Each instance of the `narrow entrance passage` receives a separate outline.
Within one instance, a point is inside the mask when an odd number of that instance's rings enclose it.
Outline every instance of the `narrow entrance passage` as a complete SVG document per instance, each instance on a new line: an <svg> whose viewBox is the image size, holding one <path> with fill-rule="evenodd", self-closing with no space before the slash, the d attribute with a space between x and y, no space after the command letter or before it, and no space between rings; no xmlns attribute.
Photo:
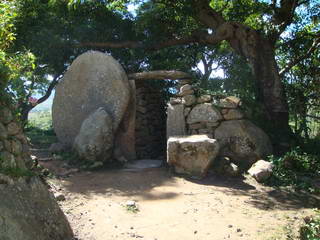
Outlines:
<svg viewBox="0 0 320 240"><path fill-rule="evenodd" d="M137 159L144 159L148 158L155 159L163 158L165 156L166 140L166 124L165 101L159 89L152 86L152 84L148 81L136 81L136 101L137 105L136 112L136 128L135 132L136 138L136 149Z"/></svg>

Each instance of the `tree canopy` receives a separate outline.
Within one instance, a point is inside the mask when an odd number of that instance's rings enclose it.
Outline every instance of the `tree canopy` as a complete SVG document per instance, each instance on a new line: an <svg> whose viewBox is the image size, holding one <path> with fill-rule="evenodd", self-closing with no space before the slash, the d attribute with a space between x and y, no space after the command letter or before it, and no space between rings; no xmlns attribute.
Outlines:
<svg viewBox="0 0 320 240"><path fill-rule="evenodd" d="M259 102L271 128L283 129L287 136L289 132L289 110L288 106L292 107L292 97L284 95L296 92L296 86L308 86L312 84L311 88L304 87L303 95L314 96L318 89L317 80L319 69L319 60L320 29L319 25L320 13L320 3L316 0L263 0L259 1L247 0L234 0L230 1L218 0L184 0L170 1L166 0L132 1L127 0L111 1L50 0L46 1L34 0L10 1L15 6L14 28L15 38L10 48L11 53L25 52L31 62L31 67L20 80L20 87L12 81L10 89L17 93L18 89L23 89L24 93L19 93L22 104L34 91L47 92L58 82L61 75L77 55L90 49L96 49L110 53L119 60L128 73L150 70L179 70L191 73L201 81L201 87L243 95L253 102ZM225 70L225 78L210 78L214 64ZM201 61L205 71L201 72L197 69ZM135 6L135 12L128 11L128 6ZM54 80L48 78L49 74Z"/></svg>

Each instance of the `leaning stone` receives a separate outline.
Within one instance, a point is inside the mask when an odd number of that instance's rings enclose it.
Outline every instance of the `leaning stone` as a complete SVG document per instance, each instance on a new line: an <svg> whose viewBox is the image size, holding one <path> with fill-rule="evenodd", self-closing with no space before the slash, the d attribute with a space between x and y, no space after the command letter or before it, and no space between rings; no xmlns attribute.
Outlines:
<svg viewBox="0 0 320 240"><path fill-rule="evenodd" d="M0 122L0 140L2 140L7 139L8 135L6 127Z"/></svg>
<svg viewBox="0 0 320 240"><path fill-rule="evenodd" d="M218 107L225 108L236 108L240 106L241 105L241 101L238 97L232 96L230 96L220 100L218 104L220 106Z"/></svg>
<svg viewBox="0 0 320 240"><path fill-rule="evenodd" d="M10 110L11 109L9 109L6 107L1 106L0 113L0 122L5 123L3 124L7 124L9 123L13 120L13 116Z"/></svg>
<svg viewBox="0 0 320 240"><path fill-rule="evenodd" d="M187 135L186 128L186 126L184 114L184 106L183 104L179 104L175 105L168 104L167 111L167 140L169 137L176 136L182 136Z"/></svg>
<svg viewBox="0 0 320 240"><path fill-rule="evenodd" d="M74 148L79 156L82 159L92 163L99 161L104 162L111 161L113 144L114 139L112 125L112 120L110 116L103 108L99 108L94 112L86 119L85 119L77 136L75 140Z"/></svg>
<svg viewBox="0 0 320 240"><path fill-rule="evenodd" d="M208 169L215 159L219 151L219 146L218 142L214 139L209 138L205 135L192 135L194 136L182 137L170 137L167 143L167 160L168 164L174 167L175 172L179 173L186 174L196 177L204 177L206 174Z"/></svg>
<svg viewBox="0 0 320 240"><path fill-rule="evenodd" d="M115 136L115 144L114 142L115 147L114 151L116 151L118 156L113 156L120 162L126 161L130 160L131 161L136 159L135 140L135 130L136 122L135 124L136 114L136 92L135 81L130 80L130 100L126 111L124 115L118 130Z"/></svg>
<svg viewBox="0 0 320 240"><path fill-rule="evenodd" d="M52 108L52 117L54 130L60 142L70 147L73 145L75 138L79 132L83 121L88 118L91 114L99 108L103 107L112 119L111 128L116 132L126 110L129 102L130 94L130 88L128 79L126 74L122 67L113 57L101 52L95 51L89 51L76 58L68 69L66 73L55 89L55 95Z"/></svg>
<svg viewBox="0 0 320 240"><path fill-rule="evenodd" d="M201 96L197 99L198 104L199 103L204 103L211 102L212 98L211 99L211 95L203 95Z"/></svg>
<svg viewBox="0 0 320 240"><path fill-rule="evenodd" d="M189 115L188 114L187 123L190 124L191 124L199 122L217 122L223 119L219 111L209 103L204 103L202 104L196 105L191 111Z"/></svg>
<svg viewBox="0 0 320 240"><path fill-rule="evenodd" d="M222 156L226 156L231 158L234 162L240 166L245 168L250 167L253 163L262 158L268 155L272 154L272 147L271 142L268 136L258 127L251 122L247 120L231 120L227 121L223 121L215 131L214 136L219 141L221 149L219 154Z"/></svg>
<svg viewBox="0 0 320 240"><path fill-rule="evenodd" d="M244 117L244 116L243 112L238 109L231 109L225 114L223 114L224 119L227 120L232 120L243 119Z"/></svg>
<svg viewBox="0 0 320 240"><path fill-rule="evenodd" d="M185 95L187 96L183 96L182 101L182 103L186 106L191 106L195 104L196 102L196 97L193 95Z"/></svg>
<svg viewBox="0 0 320 240"><path fill-rule="evenodd" d="M271 176L273 167L273 164L264 160L260 160L253 164L252 166L248 171L249 174L259 182L262 182L266 180Z"/></svg>
<svg viewBox="0 0 320 240"><path fill-rule="evenodd" d="M17 123L13 122L9 123L7 127L8 135L15 135L19 133L20 131L21 133L21 129L20 127Z"/></svg>

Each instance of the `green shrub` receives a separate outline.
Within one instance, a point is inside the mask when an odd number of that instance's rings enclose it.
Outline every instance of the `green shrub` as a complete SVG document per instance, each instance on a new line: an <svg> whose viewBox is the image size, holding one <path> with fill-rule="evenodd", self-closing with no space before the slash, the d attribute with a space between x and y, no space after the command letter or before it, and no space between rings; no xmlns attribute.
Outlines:
<svg viewBox="0 0 320 240"><path fill-rule="evenodd" d="M273 175L268 181L269 184L275 185L286 186L291 185L298 189L304 189L310 191L310 192L319 191L319 190L312 182L315 177L320 176L320 156L311 154L301 150L301 148L297 147L296 148L287 153L281 157L270 156L268 160L274 164Z"/></svg>
<svg viewBox="0 0 320 240"><path fill-rule="evenodd" d="M316 215L311 217L305 217L304 219L305 225L300 228L300 239L303 240L320 240L320 214L319 210L316 210Z"/></svg>

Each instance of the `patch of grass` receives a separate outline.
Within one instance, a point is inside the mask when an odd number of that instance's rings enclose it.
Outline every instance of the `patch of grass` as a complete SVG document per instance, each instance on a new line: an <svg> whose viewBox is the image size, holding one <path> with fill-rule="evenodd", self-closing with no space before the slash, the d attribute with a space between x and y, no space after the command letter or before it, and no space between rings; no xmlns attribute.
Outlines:
<svg viewBox="0 0 320 240"><path fill-rule="evenodd" d="M0 169L0 173L14 178L25 177L30 177L35 176L35 172L34 174L32 171L25 169L18 168L6 167L7 168L2 168Z"/></svg>
<svg viewBox="0 0 320 240"><path fill-rule="evenodd" d="M52 128L52 118L51 111L40 111L38 112L32 112L29 114L28 125L34 127L38 128L42 130L51 130Z"/></svg>
<svg viewBox="0 0 320 240"><path fill-rule="evenodd" d="M49 111L43 111L39 112L34 112L30 113L29 120L27 125L25 129L25 132L27 136L31 141L33 144L40 145L44 145L42 146L47 147L52 143L53 143L57 141L54 131L52 127L52 121L51 112Z"/></svg>
<svg viewBox="0 0 320 240"><path fill-rule="evenodd" d="M127 211L131 213L135 213L139 212L139 208L138 210L137 206L125 206L126 210Z"/></svg>
<svg viewBox="0 0 320 240"><path fill-rule="evenodd" d="M303 240L320 240L320 212L319 210L315 210L315 216L305 217L304 219L305 225L300 228L300 239Z"/></svg>

